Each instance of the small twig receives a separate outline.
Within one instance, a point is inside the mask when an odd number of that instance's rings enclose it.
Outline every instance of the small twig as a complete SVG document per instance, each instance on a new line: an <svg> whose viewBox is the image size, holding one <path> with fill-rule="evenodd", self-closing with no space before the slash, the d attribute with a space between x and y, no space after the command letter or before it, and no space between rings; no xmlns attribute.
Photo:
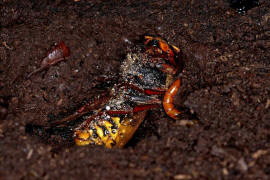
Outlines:
<svg viewBox="0 0 270 180"><path fill-rule="evenodd" d="M40 67L29 74L27 75L27 79L28 79L33 75L44 70L49 68L49 67L58 63L59 62L64 60L66 58L61 58L59 59L53 63L52 64L48 64Z"/></svg>

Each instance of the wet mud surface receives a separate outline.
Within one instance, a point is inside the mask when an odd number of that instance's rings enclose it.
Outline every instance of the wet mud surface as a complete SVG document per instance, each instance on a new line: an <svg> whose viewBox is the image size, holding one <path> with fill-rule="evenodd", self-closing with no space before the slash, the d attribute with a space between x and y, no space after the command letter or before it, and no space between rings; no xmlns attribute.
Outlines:
<svg viewBox="0 0 270 180"><path fill-rule="evenodd" d="M211 1L188 0L178 1L138 1L134 0L126 1L43 1L33 2L25 0L19 1L5 0L0 3L0 125L0 179L162 179L268 179L270 172L270 59L270 40L270 1L260 1L260 5L249 10L244 14L240 14L230 7L229 3L223 0ZM141 36L147 33L160 35L182 50L185 64L182 74L182 85L180 94L175 100L176 105L184 105L196 113L200 123L191 127L182 126L179 122L171 119L160 109L150 111L129 145L123 149L107 149L97 146L78 147L71 144L61 145L45 142L38 138L25 133L25 124L32 123L43 125L53 117L72 111L86 99L96 96L99 92L93 88L96 84L98 76L116 77L122 60L128 48L134 46ZM25 79L28 74L38 68L41 60L55 43L63 40L70 49L71 54L69 58L43 72L34 75L29 79Z"/></svg>

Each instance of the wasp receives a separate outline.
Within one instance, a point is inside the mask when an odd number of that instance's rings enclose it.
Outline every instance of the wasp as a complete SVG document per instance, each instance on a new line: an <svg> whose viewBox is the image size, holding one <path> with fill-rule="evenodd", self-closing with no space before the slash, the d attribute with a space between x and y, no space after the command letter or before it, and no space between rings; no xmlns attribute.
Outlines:
<svg viewBox="0 0 270 180"><path fill-rule="evenodd" d="M52 127L59 127L64 126L64 123L72 121L78 118L84 119L73 130L73 138L76 145L82 146L91 144L102 145L108 148L118 147L122 148L128 143L144 119L149 110L163 107L167 115L172 118L177 120L183 112L177 109L173 103L175 95L179 91L181 82L179 75L183 66L182 53L179 48L169 43L164 39L158 36L145 35L142 42L142 46L136 46L128 52L120 67L119 79L108 92L98 96L93 100L80 107L75 113L51 124Z"/></svg>

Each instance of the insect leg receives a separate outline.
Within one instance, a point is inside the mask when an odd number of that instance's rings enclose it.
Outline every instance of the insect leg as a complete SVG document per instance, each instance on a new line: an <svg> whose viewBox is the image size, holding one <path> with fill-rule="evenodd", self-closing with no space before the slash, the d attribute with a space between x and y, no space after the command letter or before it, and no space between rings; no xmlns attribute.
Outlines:
<svg viewBox="0 0 270 180"><path fill-rule="evenodd" d="M161 107L157 104L147 104L145 105L139 105L134 107L133 110L134 113L142 111L150 110L153 109Z"/></svg>
<svg viewBox="0 0 270 180"><path fill-rule="evenodd" d="M126 87L127 89L129 88L137 91L146 95L164 95L166 91L166 89L161 89L163 88L157 89L143 89L133 84L125 83L124 83L119 86L117 87Z"/></svg>

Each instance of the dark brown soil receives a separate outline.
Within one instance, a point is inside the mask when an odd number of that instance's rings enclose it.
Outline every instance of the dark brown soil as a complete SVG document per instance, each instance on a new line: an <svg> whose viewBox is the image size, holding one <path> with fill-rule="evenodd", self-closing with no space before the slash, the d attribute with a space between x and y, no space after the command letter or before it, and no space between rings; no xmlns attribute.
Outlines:
<svg viewBox="0 0 270 180"><path fill-rule="evenodd" d="M270 0L261 0L259 6L249 10L246 14L238 14L225 0L207 1L196 0L168 1L161 0L97 1L57 1L3 0L0 4L0 122L0 179L155 179L269 179L270 169L270 41ZM46 124L51 114L56 115L78 105L84 100L98 94L92 88L98 75L113 76L117 75L121 61L128 47L132 47L139 37L145 33L158 34L182 49L186 66L182 74L183 84L180 95L176 100L176 104L186 106L196 113L200 123L191 127L183 126L178 122L168 118L162 109L150 112L129 146L123 149L107 149L97 146L78 147L74 146L65 146L57 147L25 133L26 123ZM38 68L41 60L55 43L63 40L70 49L71 55L69 59L33 76L29 80L25 78L29 73Z"/></svg>

